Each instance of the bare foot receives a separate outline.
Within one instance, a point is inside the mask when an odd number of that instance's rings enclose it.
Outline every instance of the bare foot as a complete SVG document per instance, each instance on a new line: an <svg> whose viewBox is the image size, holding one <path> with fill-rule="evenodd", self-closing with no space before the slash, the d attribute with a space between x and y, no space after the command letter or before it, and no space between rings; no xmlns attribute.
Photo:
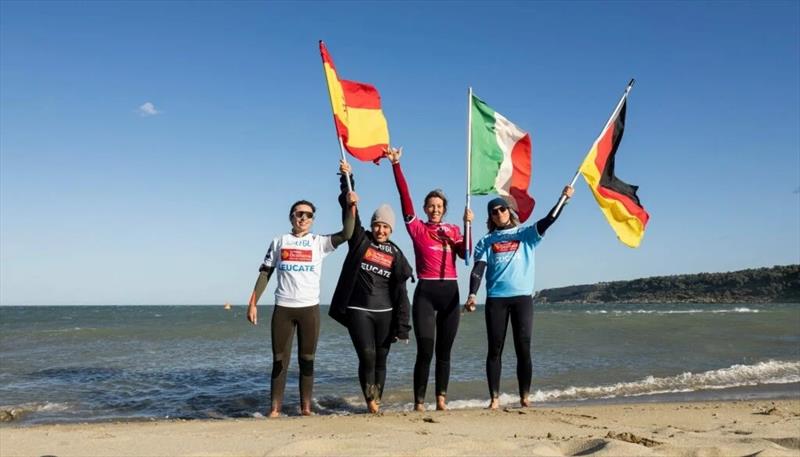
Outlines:
<svg viewBox="0 0 800 457"><path fill-rule="evenodd" d="M499 399L497 398L492 398L488 407L486 408L492 410L497 410L499 407Z"/></svg>
<svg viewBox="0 0 800 457"><path fill-rule="evenodd" d="M520 405L523 407L528 407L530 406L530 402L528 397L527 395L525 396L520 398Z"/></svg>
<svg viewBox="0 0 800 457"><path fill-rule="evenodd" d="M304 416L309 416L313 415L311 404L310 402L301 402L300 409L300 414Z"/></svg>
<svg viewBox="0 0 800 457"><path fill-rule="evenodd" d="M274 408L268 413L268 417L271 418L276 418L281 416L280 408Z"/></svg>
<svg viewBox="0 0 800 457"><path fill-rule="evenodd" d="M370 413L375 414L379 412L380 408L380 407L377 401L373 400L369 400L368 402L367 400L367 406Z"/></svg>
<svg viewBox="0 0 800 457"><path fill-rule="evenodd" d="M442 395L437 395L436 398L436 408L438 411L442 411L447 410L446 401L446 397Z"/></svg>
<svg viewBox="0 0 800 457"><path fill-rule="evenodd" d="M425 410L425 408L424 403L415 403L414 410L414 411L419 412L424 412Z"/></svg>

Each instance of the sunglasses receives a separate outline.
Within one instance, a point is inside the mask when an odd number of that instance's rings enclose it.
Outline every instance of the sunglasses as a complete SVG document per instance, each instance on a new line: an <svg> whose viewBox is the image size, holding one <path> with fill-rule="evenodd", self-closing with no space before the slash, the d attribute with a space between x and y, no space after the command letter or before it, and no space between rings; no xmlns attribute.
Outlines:
<svg viewBox="0 0 800 457"><path fill-rule="evenodd" d="M293 216L297 219L305 218L306 219L313 219L314 215L314 213L313 212L305 211L294 211Z"/></svg>
<svg viewBox="0 0 800 457"><path fill-rule="evenodd" d="M491 212L492 215L498 215L502 213L504 213L508 211L508 208L504 207L500 206L502 207L497 207L492 209Z"/></svg>

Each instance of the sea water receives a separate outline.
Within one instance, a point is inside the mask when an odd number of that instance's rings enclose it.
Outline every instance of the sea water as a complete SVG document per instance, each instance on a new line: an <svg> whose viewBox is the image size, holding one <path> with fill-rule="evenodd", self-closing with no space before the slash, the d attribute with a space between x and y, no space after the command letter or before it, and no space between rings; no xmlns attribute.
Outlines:
<svg viewBox="0 0 800 457"><path fill-rule="evenodd" d="M16 425L86 421L258 417L268 410L271 361L269 317L273 308L261 305L259 326L247 323L245 306L172 306L0 307L0 418ZM555 405L581 402L668 401L755 398L800 397L800 304L773 305L759 304L698 305L691 304L603 305L535 305L533 341L534 376L531 395L534 404ZM315 365L314 409L319 414L350 414L366 412L357 377L357 358L346 329L327 317L328 307L321 306L322 324ZM463 314L452 354L448 399L450 408L485 407L488 396L485 371L486 333L482 307L475 313ZM412 406L412 379L416 350L412 335L411 343L392 345L383 404L384 410L410 410ZM501 404L517 404L516 361L510 327L503 357ZM284 405L286 414L297 414L299 401L296 350L294 346ZM426 400L433 403L433 379Z"/></svg>

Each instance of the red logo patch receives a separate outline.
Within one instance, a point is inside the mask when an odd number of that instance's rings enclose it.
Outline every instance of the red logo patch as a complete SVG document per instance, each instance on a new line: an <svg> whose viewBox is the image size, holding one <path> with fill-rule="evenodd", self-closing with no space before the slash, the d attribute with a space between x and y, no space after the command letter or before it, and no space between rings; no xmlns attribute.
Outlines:
<svg viewBox="0 0 800 457"><path fill-rule="evenodd" d="M492 249L494 253L500 253L513 252L517 250L520 242L515 240L516 241L507 241L497 242L492 244Z"/></svg>
<svg viewBox="0 0 800 457"><path fill-rule="evenodd" d="M372 248L373 247L368 247L368 248L364 255L364 260L371 263L379 265L385 268L390 268L393 262L393 256L379 251Z"/></svg>
<svg viewBox="0 0 800 457"><path fill-rule="evenodd" d="M313 254L311 250L293 249L281 249L281 259L285 261L302 262L311 262Z"/></svg>

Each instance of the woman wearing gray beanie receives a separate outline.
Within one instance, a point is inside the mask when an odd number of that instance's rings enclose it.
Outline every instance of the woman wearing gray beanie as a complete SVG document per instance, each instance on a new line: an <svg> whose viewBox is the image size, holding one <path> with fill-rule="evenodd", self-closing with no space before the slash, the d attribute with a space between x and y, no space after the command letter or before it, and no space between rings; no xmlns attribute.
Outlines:
<svg viewBox="0 0 800 457"><path fill-rule="evenodd" d="M409 323L409 302L405 283L412 275L412 269L399 247L389 240L395 224L395 216L390 206L383 203L372 215L369 232L361 225L357 207L348 207L346 200L348 176L351 180L351 186L355 188L349 164L341 160L341 194L339 198L345 220L351 212L355 212L355 221L353 234L348 242L348 252L331 303L329 315L347 328L359 359L359 380L369 412L375 413L379 411L386 378L386 364L391 344L396 341L408 341L410 328Z"/></svg>

